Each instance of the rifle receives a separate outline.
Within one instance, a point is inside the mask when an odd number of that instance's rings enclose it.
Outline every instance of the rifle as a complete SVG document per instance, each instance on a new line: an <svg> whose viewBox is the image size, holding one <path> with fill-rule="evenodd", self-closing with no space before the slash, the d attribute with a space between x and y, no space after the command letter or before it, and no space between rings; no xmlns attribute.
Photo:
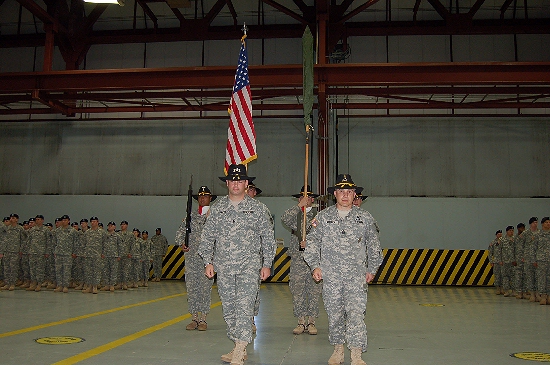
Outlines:
<svg viewBox="0 0 550 365"><path fill-rule="evenodd" d="M191 231L191 222L192 200L192 192L193 194L192 186L193 176L191 175L190 183L188 188L187 201L186 213L185 230L184 246L185 248L189 247L189 238Z"/></svg>

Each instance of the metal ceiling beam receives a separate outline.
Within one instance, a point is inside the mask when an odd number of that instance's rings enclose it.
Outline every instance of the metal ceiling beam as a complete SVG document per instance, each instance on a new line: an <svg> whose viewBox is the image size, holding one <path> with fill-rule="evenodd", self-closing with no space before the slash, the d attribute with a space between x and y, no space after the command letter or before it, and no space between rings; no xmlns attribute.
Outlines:
<svg viewBox="0 0 550 365"><path fill-rule="evenodd" d="M335 64L315 65L314 70L316 84L323 83L328 87L335 86L364 86L449 85L550 85L550 62L517 62L515 63L421 63L399 64ZM20 93L41 90L51 92L76 92L110 90L143 90L207 88L226 88L234 82L234 66L222 66L218 67L202 67L154 69L89 70L24 73L0 73L0 93ZM251 84L257 88L302 87L302 64L289 65L249 66Z"/></svg>
<svg viewBox="0 0 550 365"><path fill-rule="evenodd" d="M51 24L55 27L53 28L55 32L67 32L67 29L57 19L52 16L45 10L41 7L33 0L17 0L20 4L45 24Z"/></svg>

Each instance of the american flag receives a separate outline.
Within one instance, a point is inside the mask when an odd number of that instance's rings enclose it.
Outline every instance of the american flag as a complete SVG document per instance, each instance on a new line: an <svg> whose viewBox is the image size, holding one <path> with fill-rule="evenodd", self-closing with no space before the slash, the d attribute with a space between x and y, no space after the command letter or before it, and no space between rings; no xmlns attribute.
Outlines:
<svg viewBox="0 0 550 365"><path fill-rule="evenodd" d="M256 147L256 136L252 116L252 111L251 94L249 81L247 53L246 45L243 39L239 57L239 61L236 73L232 96L229 108L230 118L228 132L228 139L226 149L226 155L224 171L226 175L230 164L245 164L257 158Z"/></svg>

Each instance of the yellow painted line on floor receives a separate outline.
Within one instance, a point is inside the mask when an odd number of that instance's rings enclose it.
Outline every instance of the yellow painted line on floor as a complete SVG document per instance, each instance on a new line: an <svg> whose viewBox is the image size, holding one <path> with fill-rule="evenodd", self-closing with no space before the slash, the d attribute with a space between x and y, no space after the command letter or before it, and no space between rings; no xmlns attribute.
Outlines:
<svg viewBox="0 0 550 365"><path fill-rule="evenodd" d="M172 319L157 325L153 326L111 342L66 359L52 364L53 365L69 365L74 364L105 352L152 333L182 321L191 317L191 314L186 314ZM214 308L222 304L218 302L210 306Z"/></svg>
<svg viewBox="0 0 550 365"><path fill-rule="evenodd" d="M58 321L52 322L8 332L0 333L0 338L2 338L21 334L41 329L72 322L93 317L111 313L135 307L139 306L146 305L165 300L174 298L186 295L188 293L180 293L159 298L152 300L146 301L124 306L114 308L103 311L88 314L76 317L66 319Z"/></svg>

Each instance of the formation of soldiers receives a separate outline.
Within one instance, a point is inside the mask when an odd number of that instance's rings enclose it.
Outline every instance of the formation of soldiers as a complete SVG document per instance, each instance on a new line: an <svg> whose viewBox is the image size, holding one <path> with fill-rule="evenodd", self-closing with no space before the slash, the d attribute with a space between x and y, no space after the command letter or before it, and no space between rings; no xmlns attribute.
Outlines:
<svg viewBox="0 0 550 365"><path fill-rule="evenodd" d="M550 258L550 217L545 217L541 219L542 229L538 229L538 217L530 217L527 230L524 223L517 224L517 235L513 226L506 227L505 234L499 229L495 234L495 239L489 244L489 258L493 271L496 294L519 299L527 299L531 302L538 302L542 305L550 304Z"/></svg>
<svg viewBox="0 0 550 365"><path fill-rule="evenodd" d="M167 238L161 234L161 229L157 228L155 235L150 239L147 231L140 232L137 228L132 232L128 231L128 221L122 221L118 231L115 222L109 222L106 231L96 216L80 220L80 224L75 222L71 223L68 214L55 219L55 226L50 223L44 223L44 215L38 215L20 224L18 214L13 213L9 217L5 217L0 228L0 290L14 290L18 287L25 290L38 292L45 289L66 293L71 289L96 294L100 291L126 290L130 288L147 287L151 265L154 269L153 281L160 281L162 273L162 261L168 247Z"/></svg>

